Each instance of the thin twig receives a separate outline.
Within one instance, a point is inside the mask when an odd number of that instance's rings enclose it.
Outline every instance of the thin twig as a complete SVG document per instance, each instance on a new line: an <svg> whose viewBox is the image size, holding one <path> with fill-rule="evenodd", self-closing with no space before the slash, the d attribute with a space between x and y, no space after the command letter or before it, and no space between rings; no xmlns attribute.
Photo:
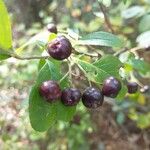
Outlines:
<svg viewBox="0 0 150 150"><path fill-rule="evenodd" d="M39 59L47 59L51 57L49 56L38 56L26 57L22 57L18 55L14 54L13 54L10 56L20 60L26 60Z"/></svg>
<svg viewBox="0 0 150 150"><path fill-rule="evenodd" d="M51 57L49 56L38 56L24 57L20 56L14 53L10 53L6 55L8 55L8 56L21 60L26 60L39 59L47 59ZM93 55L95 54L91 55L93 54L84 53L84 55L95 57L97 57L97 55ZM80 52L79 51L79 53L80 53ZM81 51L81 53L82 53L82 52Z"/></svg>
<svg viewBox="0 0 150 150"><path fill-rule="evenodd" d="M141 47L135 47L130 49L131 52L135 52L142 49Z"/></svg>
<svg viewBox="0 0 150 150"><path fill-rule="evenodd" d="M135 53L137 51L143 48L139 47L136 47L129 49L126 47L121 50L115 53L114 56L118 56L123 53L128 51L131 52Z"/></svg>
<svg viewBox="0 0 150 150"><path fill-rule="evenodd" d="M135 76L133 72L130 73L131 80L135 81L142 89L144 87L143 83L140 82Z"/></svg>
<svg viewBox="0 0 150 150"><path fill-rule="evenodd" d="M98 53L94 54L89 53L87 52L88 53L84 52L86 53L78 51L74 48L73 49L73 50L80 54L82 54L93 57L97 57L99 54Z"/></svg>
<svg viewBox="0 0 150 150"><path fill-rule="evenodd" d="M96 52L98 55L98 56L102 56L103 54L103 53L93 47L89 45L87 47L92 50Z"/></svg>
<svg viewBox="0 0 150 150"><path fill-rule="evenodd" d="M129 49L125 47L126 48L121 49L123 50L117 51L118 52L114 53L114 56L118 56L117 57L121 54L125 52L129 51Z"/></svg>
<svg viewBox="0 0 150 150"><path fill-rule="evenodd" d="M106 9L104 5L101 3L99 3L100 8L104 16L105 22L109 30L113 33L115 33L114 29L113 29L109 19L107 15Z"/></svg>

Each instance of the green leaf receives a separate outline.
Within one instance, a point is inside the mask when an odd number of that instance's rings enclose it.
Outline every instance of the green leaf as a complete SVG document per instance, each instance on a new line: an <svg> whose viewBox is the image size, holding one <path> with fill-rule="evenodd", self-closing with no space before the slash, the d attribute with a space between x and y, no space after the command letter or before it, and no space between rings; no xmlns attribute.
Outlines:
<svg viewBox="0 0 150 150"><path fill-rule="evenodd" d="M140 21L139 26L140 27L138 27L140 32L144 32L150 30L150 14L146 14L148 15L144 15Z"/></svg>
<svg viewBox="0 0 150 150"><path fill-rule="evenodd" d="M76 111L76 106L72 106L72 107L65 106L59 101L53 105L55 105L55 107L57 114L57 119L59 120L66 121L66 122L71 120Z"/></svg>
<svg viewBox="0 0 150 150"><path fill-rule="evenodd" d="M119 70L122 65L123 65L119 59L118 58L111 55L108 55L104 56L99 60L94 63L95 67L96 65L97 67L102 69L103 70L104 70L113 76L114 76L118 77L119 75Z"/></svg>
<svg viewBox="0 0 150 150"><path fill-rule="evenodd" d="M31 91L29 99L29 111L30 121L33 128L38 131L44 131L46 130L58 120L69 121L73 116L75 112L75 107L67 107L62 104L59 99L57 102L51 103L47 103L39 94L39 90L38 92L39 87L42 83L43 82L47 80L54 80L58 81L63 77L61 73L60 72L61 62L51 59L50 62L48 59L45 64L41 69L38 76L37 80ZM61 89L68 87L68 81L66 78L60 83Z"/></svg>
<svg viewBox="0 0 150 150"><path fill-rule="evenodd" d="M45 65L46 61L45 59L40 59L39 63L38 64L38 70L40 71L43 66Z"/></svg>
<svg viewBox="0 0 150 150"><path fill-rule="evenodd" d="M29 100L29 111L30 121L33 128L38 131L43 131L47 130L50 126L51 125L56 121L56 112L54 106L49 103L45 102L43 98L39 95L39 93L38 89L42 82L51 79L51 74L48 63L47 65L46 63L42 68L40 72L39 73L36 83L33 87L30 93Z"/></svg>
<svg viewBox="0 0 150 150"><path fill-rule="evenodd" d="M124 19L128 19L135 18L142 16L145 12L144 7L140 6L133 6L127 9L122 11L122 16Z"/></svg>
<svg viewBox="0 0 150 150"><path fill-rule="evenodd" d="M109 56L105 56L101 58L101 59L97 61L92 64L82 60L78 60L78 66L79 64L82 70L83 70L85 74L88 78L90 80L94 82L101 83L108 77L110 76L119 77L119 69L122 65L122 64L117 57L112 56L108 55Z"/></svg>
<svg viewBox="0 0 150 150"><path fill-rule="evenodd" d="M10 56L6 54L0 54L0 61L3 60L10 58Z"/></svg>
<svg viewBox="0 0 150 150"><path fill-rule="evenodd" d="M49 69L50 74L51 76L51 80L54 80L59 81L62 77L61 73L60 72L61 62L57 61L53 59L52 58L49 62L47 59L46 63L47 62Z"/></svg>
<svg viewBox="0 0 150 150"><path fill-rule="evenodd" d="M4 0L0 0L0 48L4 50L9 50L12 46L12 36L11 27L10 20L7 10L3 1Z"/></svg>
<svg viewBox="0 0 150 150"><path fill-rule="evenodd" d="M94 32L89 34L85 36L80 39L79 40L77 43L79 45L94 45L101 46L116 47L122 47L124 44L122 40L117 37L117 36L110 33L105 32L101 32L101 31L99 32Z"/></svg>
<svg viewBox="0 0 150 150"><path fill-rule="evenodd" d="M145 75L146 74L150 72L150 64L146 62L143 60L132 58L130 60L129 58L128 64L129 64L135 69L141 73Z"/></svg>
<svg viewBox="0 0 150 150"><path fill-rule="evenodd" d="M71 120L76 110L76 107L75 106L71 107L64 106L59 100L58 102L53 105L55 105L56 115L57 113L57 118L58 120L69 121ZM48 64L50 69L51 74L51 78L54 80L59 80L63 77L60 72L60 62L53 60L54 63L53 63L49 61L48 60ZM67 88L69 86L68 83L67 79L65 79L60 83L61 89Z"/></svg>
<svg viewBox="0 0 150 150"><path fill-rule="evenodd" d="M122 82L122 87L119 93L116 98L118 100L123 100L128 91L126 85L125 86Z"/></svg>
<svg viewBox="0 0 150 150"><path fill-rule="evenodd" d="M40 131L41 132L47 130L50 126L54 124L56 120L56 113L54 105L52 105L44 101L42 97L39 94L38 87L36 84L32 89L30 93L29 102L29 113L30 121L32 126L36 131Z"/></svg>
<svg viewBox="0 0 150 150"><path fill-rule="evenodd" d="M150 127L150 113L146 114L140 114L139 117L138 115L137 126L142 129Z"/></svg>

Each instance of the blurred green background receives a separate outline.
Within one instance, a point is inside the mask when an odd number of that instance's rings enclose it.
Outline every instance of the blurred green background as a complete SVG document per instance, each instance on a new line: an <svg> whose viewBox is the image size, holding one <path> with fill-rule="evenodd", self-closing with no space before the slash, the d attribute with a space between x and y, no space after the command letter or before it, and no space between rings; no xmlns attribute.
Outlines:
<svg viewBox="0 0 150 150"><path fill-rule="evenodd" d="M44 133L40 133L35 131L31 128L28 116L28 94L38 72L38 61L34 60L30 61L21 61L12 58L0 62L0 149L5 150L87 150L142 150L150 150L150 92L142 94L140 93L128 97L121 101L119 101L112 105L105 103L103 107L98 110L87 111L84 107L79 105L77 112L74 118L70 123L58 122L48 131ZM11 18L14 43L14 47L18 48L23 44L27 42L33 35L35 39L42 38L44 32L46 32L46 25L52 22L57 24L59 31L63 32L67 30L82 35L89 32L100 31L109 31L104 21L103 15L96 0L49 0L45 1L39 0L12 0L10 1L5 1ZM125 39L130 47L134 47L145 42L145 38L141 40L137 43L137 37L143 33L147 33L147 39L150 35L150 0L127 0L126 4L119 0L105 0L104 4L106 7L112 26L117 34ZM29 47L28 45L22 52L23 55L40 54L41 50L39 46L32 41ZM150 63L150 49L146 49L143 51L138 51L138 55ZM150 84L150 76L146 74L142 76L137 76L138 80L144 84ZM105 49L101 51L105 53ZM34 36L38 34L40 36Z"/></svg>

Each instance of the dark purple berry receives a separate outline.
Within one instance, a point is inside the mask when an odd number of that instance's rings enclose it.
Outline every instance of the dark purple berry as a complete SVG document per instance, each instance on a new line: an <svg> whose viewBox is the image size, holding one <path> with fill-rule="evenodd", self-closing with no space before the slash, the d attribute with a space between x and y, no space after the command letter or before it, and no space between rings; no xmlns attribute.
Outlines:
<svg viewBox="0 0 150 150"><path fill-rule="evenodd" d="M39 89L39 92L42 97L44 97L44 98L47 102L51 102L56 100L60 98L61 96L61 90L57 82L49 80L50 81L47 81L43 82Z"/></svg>
<svg viewBox="0 0 150 150"><path fill-rule="evenodd" d="M60 36L50 42L49 44L48 42L48 48L47 46L48 52L50 55L50 56L54 58L54 59L61 60L68 58L71 54L72 50L72 46L69 40L63 36Z"/></svg>
<svg viewBox="0 0 150 150"><path fill-rule="evenodd" d="M118 94L121 89L121 82L117 79L113 77L108 77L110 78L107 78L104 82L102 90L103 94L108 97L115 98Z"/></svg>
<svg viewBox="0 0 150 150"><path fill-rule="evenodd" d="M85 107L90 108L96 108L102 105L103 103L104 97L102 93L99 89L92 87L88 87L84 92L82 96L82 101Z"/></svg>
<svg viewBox="0 0 150 150"><path fill-rule="evenodd" d="M49 32L57 34L57 28L55 24L50 23L50 24L47 25L47 29Z"/></svg>
<svg viewBox="0 0 150 150"><path fill-rule="evenodd" d="M137 92L138 88L138 84L135 82L129 82L127 83L128 93L132 94Z"/></svg>
<svg viewBox="0 0 150 150"><path fill-rule="evenodd" d="M66 89L62 91L61 100L64 105L68 106L72 106L77 105L77 104L80 100L81 96L81 94L79 90L75 88L70 88Z"/></svg>

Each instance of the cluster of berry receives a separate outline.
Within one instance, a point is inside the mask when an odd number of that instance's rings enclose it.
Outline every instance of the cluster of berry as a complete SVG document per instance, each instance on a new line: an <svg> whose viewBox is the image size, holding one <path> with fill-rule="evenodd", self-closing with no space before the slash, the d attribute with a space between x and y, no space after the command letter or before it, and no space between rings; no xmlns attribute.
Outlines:
<svg viewBox="0 0 150 150"><path fill-rule="evenodd" d="M99 88L92 87L88 87L81 95L81 93L78 89L74 88L70 88L64 89L62 92L60 87L56 81L51 81L51 80L43 82L39 89L39 92L42 97L48 102L53 102L59 99L61 99L61 102L66 106L74 106L78 104L81 98L82 98L83 105L88 108L96 108L102 105L104 100L104 96L115 98L118 94L121 89L121 82L117 79L113 77L110 77L106 79L103 84L102 90L97 89ZM138 90L138 86L137 83L133 82L131 82L127 84L128 90L129 93L134 93Z"/></svg>
<svg viewBox="0 0 150 150"><path fill-rule="evenodd" d="M42 97L48 102L52 102L56 100L61 99L62 103L66 106L74 106L78 104L80 100L81 99L82 99L83 105L88 108L96 108L102 105L104 100L104 96L115 98L118 94L121 89L121 82L117 79L114 77L109 77L104 81L103 86L101 91L97 88L93 87L88 87L81 95L81 93L78 89L74 88L70 88L64 89L62 92L60 87L56 81L51 81L51 80L43 82L39 89L39 92ZM47 47L47 51L52 58L59 60L63 60L67 58L71 55L72 50L72 46L70 42L66 37L62 36L58 36L58 37L50 42ZM137 83L133 82L129 82L127 85L128 91L128 93L134 93L138 90L138 86ZM48 29L50 32L57 33L57 29L54 25L50 25L49 24Z"/></svg>

